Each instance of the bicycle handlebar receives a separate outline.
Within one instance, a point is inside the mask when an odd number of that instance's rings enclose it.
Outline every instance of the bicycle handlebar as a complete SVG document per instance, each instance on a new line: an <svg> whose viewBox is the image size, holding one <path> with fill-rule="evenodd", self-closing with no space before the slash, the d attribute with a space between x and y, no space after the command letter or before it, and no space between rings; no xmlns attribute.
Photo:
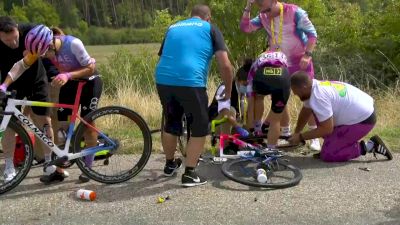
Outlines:
<svg viewBox="0 0 400 225"><path fill-rule="evenodd" d="M227 116L224 116L224 117L220 119L216 119L212 120L211 125L211 132L214 133L215 133L216 126L217 126L224 123L228 121L228 120Z"/></svg>

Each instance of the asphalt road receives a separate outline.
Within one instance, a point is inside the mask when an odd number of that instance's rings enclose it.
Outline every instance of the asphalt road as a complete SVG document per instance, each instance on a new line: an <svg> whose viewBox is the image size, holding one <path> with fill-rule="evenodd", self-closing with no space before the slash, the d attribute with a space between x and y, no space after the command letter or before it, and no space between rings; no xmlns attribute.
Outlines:
<svg viewBox="0 0 400 225"><path fill-rule="evenodd" d="M393 161L377 161L371 156L347 163L337 163L331 164L323 163L309 156L294 154L288 157L292 164L301 168L304 178L298 186L280 190L267 190L252 188L227 180L220 171L220 165L202 163L197 171L208 178L209 183L201 187L187 188L180 187L181 170L177 177L165 178L161 175L164 161L163 155L153 155L146 167L138 176L126 183L115 185L105 185L93 181L85 184L78 184L77 179L80 172L76 166L69 169L71 176L61 183L45 186L39 182L40 168L33 169L25 180L14 190L0 197L0 224L170 224L174 225L181 224L250 224L311 225L315 224L328 225L400 225L400 175L399 153ZM93 202L83 201L75 197L75 192L81 188L97 191L98 199ZM162 204L157 203L158 196L171 198ZM359 167L369 167L371 171L362 171Z"/></svg>

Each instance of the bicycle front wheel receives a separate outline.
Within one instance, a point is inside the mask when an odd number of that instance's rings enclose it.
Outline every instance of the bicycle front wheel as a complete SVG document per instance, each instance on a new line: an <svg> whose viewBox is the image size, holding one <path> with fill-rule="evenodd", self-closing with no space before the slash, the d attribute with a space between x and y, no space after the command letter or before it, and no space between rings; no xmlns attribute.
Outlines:
<svg viewBox="0 0 400 225"><path fill-rule="evenodd" d="M126 108L115 106L110 106L97 109L86 116L84 120L93 126L117 144L117 149L103 150L94 155L90 155L76 160L78 167L90 178L98 182L112 184L126 181L137 175L145 166L148 161L151 154L152 144L152 140L150 131L145 121L140 115L133 111ZM78 126L75 133L74 144L73 143L75 153L79 152L87 148L85 144L85 132L86 136L89 130L93 133L93 129L81 122ZM111 145L108 141L97 132L97 146L103 146Z"/></svg>
<svg viewBox="0 0 400 225"><path fill-rule="evenodd" d="M33 147L31 139L34 139L33 134L29 136L25 129L17 122L15 118L12 118L9 122L7 129L7 132L12 132L15 139L15 144L13 161L15 172L14 177L8 177L7 181L3 175L6 171L5 164L5 154L4 149L1 149L0 154L0 195L11 190L17 186L26 176L30 170L32 165L33 157ZM10 143L10 140L2 140L1 143L6 142ZM0 122L4 118L0 115ZM4 131L1 137L4 138ZM7 171L8 173L11 171Z"/></svg>
<svg viewBox="0 0 400 225"><path fill-rule="evenodd" d="M242 184L255 187L272 188L276 189L285 188L291 187L296 185L302 180L302 175L299 169L291 165L289 165L280 160L279 159L266 165L262 163L263 158L240 158L233 160L229 161L223 164L222 169L223 174L229 179ZM261 183L257 181L257 168L262 168L266 170L267 174L267 183Z"/></svg>

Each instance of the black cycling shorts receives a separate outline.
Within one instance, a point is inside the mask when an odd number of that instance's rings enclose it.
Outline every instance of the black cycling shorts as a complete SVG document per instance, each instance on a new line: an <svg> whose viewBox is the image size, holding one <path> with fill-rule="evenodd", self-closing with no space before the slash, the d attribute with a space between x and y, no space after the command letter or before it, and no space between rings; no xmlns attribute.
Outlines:
<svg viewBox="0 0 400 225"><path fill-rule="evenodd" d="M87 81L83 87L81 96L80 101L80 111L81 109L80 115L82 118L91 112L97 109L99 101L102 91L103 87L103 83L100 76L94 76L94 78ZM66 104L74 104L78 86L79 81L69 80L65 85L61 87L59 95L59 103ZM57 113L59 121L68 121L70 115L72 115L72 109L59 108Z"/></svg>
<svg viewBox="0 0 400 225"><path fill-rule="evenodd" d="M290 96L290 77L286 68L262 68L257 71L253 81L253 90L256 94L261 95L271 95L272 102L271 105L271 110L275 113L282 113L287 103Z"/></svg>
<svg viewBox="0 0 400 225"><path fill-rule="evenodd" d="M184 87L161 85L157 84L157 88L166 121L163 130L168 133L178 136L182 135L182 118L184 113L189 115L192 119L191 128L191 136L196 137L203 137L207 135L209 130L208 127L208 97L206 92L206 88L196 87Z"/></svg>
<svg viewBox="0 0 400 225"><path fill-rule="evenodd" d="M7 89L10 91L14 90L17 92L16 97L16 99L23 99L26 97L27 100L34 101L45 102L49 102L49 89L48 84L47 77L43 76L42 78L35 79L33 84L31 83L17 83L13 85L12 85ZM31 106L32 110L36 115L43 116L49 116L50 110L48 107L39 107ZM20 105L16 108L21 109ZM31 75L29 74L23 74L26 75Z"/></svg>

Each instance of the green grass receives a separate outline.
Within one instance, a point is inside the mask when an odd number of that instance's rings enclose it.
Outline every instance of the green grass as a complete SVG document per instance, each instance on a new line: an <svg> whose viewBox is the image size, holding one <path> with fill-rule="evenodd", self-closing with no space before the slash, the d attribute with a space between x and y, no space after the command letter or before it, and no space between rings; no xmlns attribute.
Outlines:
<svg viewBox="0 0 400 225"><path fill-rule="evenodd" d="M114 52L121 48L123 48L128 49L131 53L136 54L140 54L144 51L150 51L150 53L154 53L156 55L158 52L160 45L161 44L155 43L153 44L137 44L115 45L102 45L90 46L86 46L86 48L91 57L95 58L97 63L99 64L103 64L107 63L107 57L111 56Z"/></svg>
<svg viewBox="0 0 400 225"><path fill-rule="evenodd" d="M399 136L400 132L400 127L398 126L394 127L390 126L386 127L379 127L373 130L369 136L375 135L375 134L380 136L392 151L396 152L400 152L400 140Z"/></svg>

